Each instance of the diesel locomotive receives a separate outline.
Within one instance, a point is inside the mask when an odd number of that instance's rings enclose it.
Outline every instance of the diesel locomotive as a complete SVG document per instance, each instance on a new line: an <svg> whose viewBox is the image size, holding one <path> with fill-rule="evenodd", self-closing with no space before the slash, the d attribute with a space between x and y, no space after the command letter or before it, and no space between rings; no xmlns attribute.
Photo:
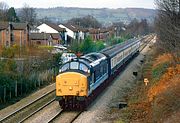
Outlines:
<svg viewBox="0 0 180 123"><path fill-rule="evenodd" d="M125 42L105 49L100 52L96 53L90 53L79 58L75 59L72 60L65 63L61 66L59 71L60 73L56 77L56 100L58 100L60 105L63 109L82 109L86 108L88 104L92 99L93 96L99 92L97 90L102 87L101 86L112 78L117 71L118 70L127 63L127 61L139 52L140 44L140 40L136 39L132 39Z"/></svg>

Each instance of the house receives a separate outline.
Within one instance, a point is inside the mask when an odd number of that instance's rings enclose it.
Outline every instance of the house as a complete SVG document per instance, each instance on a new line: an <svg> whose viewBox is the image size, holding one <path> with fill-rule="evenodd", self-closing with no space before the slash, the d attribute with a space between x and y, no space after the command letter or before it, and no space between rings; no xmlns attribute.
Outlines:
<svg viewBox="0 0 180 123"><path fill-rule="evenodd" d="M64 43L61 37L58 33L50 33L52 41L52 45L63 44L64 44Z"/></svg>
<svg viewBox="0 0 180 123"><path fill-rule="evenodd" d="M17 45L21 47L26 46L30 45L29 44L29 34L30 28L28 24L26 23L12 23L4 22L0 22L0 48L5 47L9 47L15 45Z"/></svg>
<svg viewBox="0 0 180 123"><path fill-rule="evenodd" d="M31 33L30 38L31 46L43 45L47 45L45 46L50 45L52 44L52 39L50 35L51 34L45 33Z"/></svg>
<svg viewBox="0 0 180 123"><path fill-rule="evenodd" d="M89 30L89 34L92 39L92 40L97 41L95 40L99 40L99 35L100 29L96 29L92 28L90 29Z"/></svg>
<svg viewBox="0 0 180 123"><path fill-rule="evenodd" d="M59 34L60 35L62 40L64 40L62 42L66 43L67 39L66 34L66 29L64 28L62 28L57 25L52 23L49 23L45 22L47 23L43 23L40 25L36 27L39 29L39 33L46 33L55 34Z"/></svg>
<svg viewBox="0 0 180 123"><path fill-rule="evenodd" d="M41 45L44 46L53 46L61 43L62 40L60 35L58 34L60 33L31 33L30 38L31 46Z"/></svg>
<svg viewBox="0 0 180 123"><path fill-rule="evenodd" d="M109 36L109 30L105 28L101 28L103 29L100 29L99 34L99 40L106 40Z"/></svg>
<svg viewBox="0 0 180 123"><path fill-rule="evenodd" d="M66 34L67 40L66 44L69 45L71 44L73 40L77 39L78 31L76 28L71 25L67 24L60 24L59 27L64 28L65 28L67 33Z"/></svg>
<svg viewBox="0 0 180 123"><path fill-rule="evenodd" d="M89 28L89 34L90 36L94 41L99 40L106 40L110 35L110 34L109 30L105 28L101 28L97 29L91 28L90 30Z"/></svg>
<svg viewBox="0 0 180 123"><path fill-rule="evenodd" d="M59 27L64 28L66 29L67 33L67 44L71 44L73 40L81 41L85 39L88 35L89 34L88 31L89 33L88 29L85 29L80 27L76 25L66 24L60 24Z"/></svg>

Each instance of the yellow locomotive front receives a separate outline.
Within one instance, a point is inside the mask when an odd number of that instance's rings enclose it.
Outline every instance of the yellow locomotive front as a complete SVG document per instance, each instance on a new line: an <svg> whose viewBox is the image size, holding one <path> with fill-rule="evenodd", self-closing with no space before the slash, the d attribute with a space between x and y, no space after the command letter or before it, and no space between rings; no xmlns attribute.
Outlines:
<svg viewBox="0 0 180 123"><path fill-rule="evenodd" d="M87 96L87 91L88 93L87 86L87 76L84 75L80 73L74 72L64 72L66 73L59 74L56 78L56 96L64 97L69 96Z"/></svg>
<svg viewBox="0 0 180 123"><path fill-rule="evenodd" d="M85 98L88 97L88 89L89 85L88 83L88 79L90 75L90 70L89 66L82 62L78 60L74 61L71 61L66 63L62 66L60 70L60 74L56 77L56 100L58 100L61 107L64 109L80 108L81 104L84 103Z"/></svg>

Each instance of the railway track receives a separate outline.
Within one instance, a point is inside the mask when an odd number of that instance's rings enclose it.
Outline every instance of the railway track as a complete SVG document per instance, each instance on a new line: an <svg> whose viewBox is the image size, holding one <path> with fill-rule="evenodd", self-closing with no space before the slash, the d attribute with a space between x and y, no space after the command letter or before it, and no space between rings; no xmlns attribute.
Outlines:
<svg viewBox="0 0 180 123"><path fill-rule="evenodd" d="M27 116L25 117L20 121L18 122L20 123L24 122L38 112L50 104L55 101L55 98L53 99L52 100L48 102L44 105L40 107L36 110Z"/></svg>
<svg viewBox="0 0 180 123"><path fill-rule="evenodd" d="M139 49L140 53L147 45L155 36L153 34L149 36L146 38L141 40L144 40L142 43L140 47L140 51Z"/></svg>
<svg viewBox="0 0 180 123"><path fill-rule="evenodd" d="M62 123L60 122L65 123L73 123L71 122L75 121L75 119L83 112L81 111L66 111L62 110L61 112L48 121L48 123L60 123L58 122Z"/></svg>
<svg viewBox="0 0 180 123"><path fill-rule="evenodd" d="M20 108L14 111L1 119L0 118L0 122L5 123L23 122L25 120L29 117L33 115L36 111L37 112L47 105L48 105L55 100L55 89L50 91L49 92L44 94L35 100Z"/></svg>

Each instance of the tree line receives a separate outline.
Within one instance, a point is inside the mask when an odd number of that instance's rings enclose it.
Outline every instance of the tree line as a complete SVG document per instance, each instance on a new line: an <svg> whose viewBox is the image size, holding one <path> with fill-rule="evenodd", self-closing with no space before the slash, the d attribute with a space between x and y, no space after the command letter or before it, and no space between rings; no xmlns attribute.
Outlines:
<svg viewBox="0 0 180 123"><path fill-rule="evenodd" d="M165 52L171 53L174 57L174 61L179 63L180 59L180 0L167 0L169 1L161 0L156 0L157 10L157 16L155 20L155 27L158 41L157 41L159 49Z"/></svg>
<svg viewBox="0 0 180 123"><path fill-rule="evenodd" d="M34 8L30 7L29 5L25 4L24 5L17 14L14 7L10 7L9 9L9 5L8 7L7 3L3 2L0 2L0 21L16 22L27 22L32 25L35 24L37 15Z"/></svg>

